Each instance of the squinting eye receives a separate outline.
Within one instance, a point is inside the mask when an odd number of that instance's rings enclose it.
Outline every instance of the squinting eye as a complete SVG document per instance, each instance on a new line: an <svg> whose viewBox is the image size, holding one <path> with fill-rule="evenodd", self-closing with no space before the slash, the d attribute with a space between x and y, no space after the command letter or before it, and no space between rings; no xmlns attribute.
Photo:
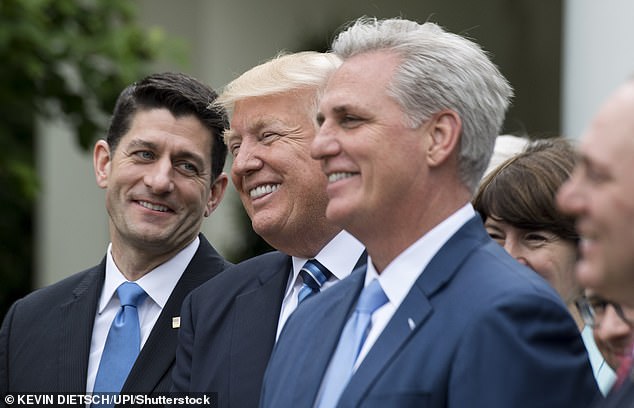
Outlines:
<svg viewBox="0 0 634 408"><path fill-rule="evenodd" d="M504 240L504 234L501 232L496 228L485 224L485 228L487 232L490 237L491 238L497 241Z"/></svg>
<svg viewBox="0 0 634 408"><path fill-rule="evenodd" d="M261 140L266 141L270 141L271 139L275 139L279 137L280 135L280 134L272 132L266 132L261 135Z"/></svg>
<svg viewBox="0 0 634 408"><path fill-rule="evenodd" d="M148 151L140 151L133 153L140 158L146 160L150 160L154 158L154 154L152 152Z"/></svg>
<svg viewBox="0 0 634 408"><path fill-rule="evenodd" d="M506 245L505 244L505 236L502 234L498 232L494 231L488 231L488 234L492 240L493 240L498 244L502 246Z"/></svg>
<svg viewBox="0 0 634 408"><path fill-rule="evenodd" d="M349 115L345 115L340 119L340 124L345 127L354 127L360 123L361 119L357 117Z"/></svg>
<svg viewBox="0 0 634 408"><path fill-rule="evenodd" d="M186 162L179 164L179 167L188 173L198 173L198 168L194 165L190 163Z"/></svg>
<svg viewBox="0 0 634 408"><path fill-rule="evenodd" d="M491 238L495 240L502 240L504 239L502 235L496 232L490 231L488 233Z"/></svg>
<svg viewBox="0 0 634 408"><path fill-rule="evenodd" d="M236 157L238 154L240 146L240 144L236 144L238 143L231 145L229 149L232 155L232 156Z"/></svg>

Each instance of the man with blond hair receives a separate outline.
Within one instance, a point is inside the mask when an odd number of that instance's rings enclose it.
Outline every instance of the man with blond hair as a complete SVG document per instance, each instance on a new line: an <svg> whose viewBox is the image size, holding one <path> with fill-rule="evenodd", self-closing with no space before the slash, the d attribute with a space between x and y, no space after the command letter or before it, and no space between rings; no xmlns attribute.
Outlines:
<svg viewBox="0 0 634 408"><path fill-rule="evenodd" d="M248 71L227 85L217 102L229 111L231 119L225 140L232 157L231 178L255 231L277 250L245 261L228 270L225 279L214 279L203 286L186 300L183 307L176 367L173 377L176 391L195 392L218 392L219 407L257 407L266 365L276 340L286 321L299 304L349 275L355 267L365 263L364 248L357 240L325 217L327 201L326 190L327 180L317 161L311 158L309 149L318 127L315 119L318 100L329 76L341 63L337 57L329 53L304 52L279 56Z"/></svg>

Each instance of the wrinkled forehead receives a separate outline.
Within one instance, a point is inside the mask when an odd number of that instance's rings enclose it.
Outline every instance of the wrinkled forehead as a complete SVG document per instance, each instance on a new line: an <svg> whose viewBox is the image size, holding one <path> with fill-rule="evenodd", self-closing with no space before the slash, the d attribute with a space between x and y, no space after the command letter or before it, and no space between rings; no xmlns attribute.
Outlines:
<svg viewBox="0 0 634 408"><path fill-rule="evenodd" d="M277 120L276 111L269 101L270 98L260 97L253 97L236 101L231 117L229 129L225 130L224 135L225 144L229 145L233 141L242 139L243 135L250 133L256 133L272 122Z"/></svg>

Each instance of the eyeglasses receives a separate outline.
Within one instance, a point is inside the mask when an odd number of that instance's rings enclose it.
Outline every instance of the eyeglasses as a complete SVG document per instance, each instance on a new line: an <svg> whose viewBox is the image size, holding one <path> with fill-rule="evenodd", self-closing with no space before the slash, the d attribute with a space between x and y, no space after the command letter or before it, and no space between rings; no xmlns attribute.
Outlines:
<svg viewBox="0 0 634 408"><path fill-rule="evenodd" d="M603 319L608 305L612 306L621 320L630 326L634 326L634 322L627 317L619 304L594 295L589 297L582 296L575 300L575 303L585 324L593 328L598 327Z"/></svg>

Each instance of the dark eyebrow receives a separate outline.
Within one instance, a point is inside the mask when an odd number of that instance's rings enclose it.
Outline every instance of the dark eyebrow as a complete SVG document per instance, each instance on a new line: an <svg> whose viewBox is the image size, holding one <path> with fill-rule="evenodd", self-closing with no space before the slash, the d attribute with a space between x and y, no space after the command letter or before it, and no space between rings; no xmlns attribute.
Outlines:
<svg viewBox="0 0 634 408"><path fill-rule="evenodd" d="M347 105L340 105L332 108L331 110L334 114L339 115L343 114L349 111L351 106ZM316 120L319 126L320 125L324 123L325 117L323 113L322 112L318 112L316 116Z"/></svg>
<svg viewBox="0 0 634 408"><path fill-rule="evenodd" d="M132 140L128 146L128 147L135 148L147 148L153 150L157 150L158 148L157 144L156 144L152 142L140 139L134 139L136 140Z"/></svg>
<svg viewBox="0 0 634 408"><path fill-rule="evenodd" d="M349 105L339 105L341 106L336 106L333 108L332 109L333 112L338 113L342 113L346 112L351 109L350 108Z"/></svg>
<svg viewBox="0 0 634 408"><path fill-rule="evenodd" d="M204 160L203 156L191 151L187 150L181 150L176 152L173 156L177 159L184 159L192 161L196 163L199 167L204 168ZM128 146L132 148L144 148L155 151L159 150L158 144L153 142L141 139L132 140Z"/></svg>

